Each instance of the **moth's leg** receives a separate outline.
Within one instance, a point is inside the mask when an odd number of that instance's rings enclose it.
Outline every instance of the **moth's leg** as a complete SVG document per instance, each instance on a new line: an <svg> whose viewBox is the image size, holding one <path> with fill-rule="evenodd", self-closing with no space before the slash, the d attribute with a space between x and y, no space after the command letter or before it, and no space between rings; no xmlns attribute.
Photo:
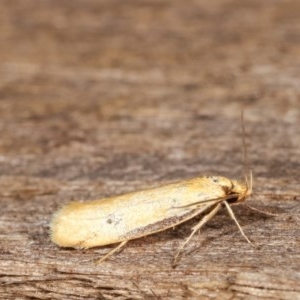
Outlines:
<svg viewBox="0 0 300 300"><path fill-rule="evenodd" d="M220 208L221 204L217 204L215 208L213 209L206 215L201 219L199 223L192 228L192 231L188 238L183 242L176 252L174 257L172 266L175 267L177 263L178 259L179 256L183 249L188 243L196 232L201 229L201 227L205 224L211 219L212 219L215 214L217 213Z"/></svg>
<svg viewBox="0 0 300 300"><path fill-rule="evenodd" d="M233 219L240 231L242 235L246 240L247 242L253 246L255 246L248 238L245 234L243 230L239 224L230 206L227 202L228 201L223 201L223 202L225 205L231 218Z"/></svg>
<svg viewBox="0 0 300 300"><path fill-rule="evenodd" d="M114 248L101 258L102 259L97 260L96 264L100 264L101 263L112 255L116 252L120 250L128 241L127 240L122 242L119 245Z"/></svg>
<svg viewBox="0 0 300 300"><path fill-rule="evenodd" d="M278 214L268 212L258 209L254 207L250 206L249 205L244 203L243 205L248 208L256 212L258 212L265 215L270 216L278 216Z"/></svg>

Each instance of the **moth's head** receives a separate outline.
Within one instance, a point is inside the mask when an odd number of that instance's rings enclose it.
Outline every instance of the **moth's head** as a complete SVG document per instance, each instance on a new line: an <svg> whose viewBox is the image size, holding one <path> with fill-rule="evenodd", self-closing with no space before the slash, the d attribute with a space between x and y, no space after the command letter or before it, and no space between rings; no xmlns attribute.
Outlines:
<svg viewBox="0 0 300 300"><path fill-rule="evenodd" d="M252 173L250 170L249 175L249 180L247 176L245 176L245 180L244 182L235 180L232 180L225 177L219 176L206 176L206 179L213 188L214 184L217 190L217 188L222 188L225 193L224 197L220 198L221 199L225 200L229 203L234 203L241 202L245 201L246 198L251 195L252 191Z"/></svg>
<svg viewBox="0 0 300 300"><path fill-rule="evenodd" d="M247 176L245 176L245 181L243 182L235 180L232 180L232 188L230 192L230 194L234 195L235 194L237 195L237 199L234 199L236 200L232 202L241 202L245 201L246 198L252 194L252 173L250 169L250 173L249 180Z"/></svg>

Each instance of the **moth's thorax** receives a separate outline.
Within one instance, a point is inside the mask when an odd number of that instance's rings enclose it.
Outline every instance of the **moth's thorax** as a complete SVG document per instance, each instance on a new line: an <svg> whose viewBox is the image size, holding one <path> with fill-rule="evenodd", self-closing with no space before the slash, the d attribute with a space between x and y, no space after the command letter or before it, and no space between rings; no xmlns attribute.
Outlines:
<svg viewBox="0 0 300 300"><path fill-rule="evenodd" d="M206 176L204 179L208 181L210 185L215 185L216 189L221 187L225 192L227 196L232 196L236 195L236 197L231 198L229 202L241 202L245 200L245 198L251 194L251 190L247 184L246 182L242 182L235 180L231 180L225 177L219 176Z"/></svg>
<svg viewBox="0 0 300 300"><path fill-rule="evenodd" d="M205 179L205 181L207 181L209 186L216 189L220 188L225 191L226 194L230 194L233 188L233 181L225 177L219 176L206 176Z"/></svg>

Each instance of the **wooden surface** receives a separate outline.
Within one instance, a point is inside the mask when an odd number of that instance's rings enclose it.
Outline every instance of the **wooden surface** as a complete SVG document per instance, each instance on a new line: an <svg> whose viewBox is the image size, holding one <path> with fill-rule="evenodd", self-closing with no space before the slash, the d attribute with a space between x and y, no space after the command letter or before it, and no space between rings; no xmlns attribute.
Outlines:
<svg viewBox="0 0 300 300"><path fill-rule="evenodd" d="M0 228L0 299L300 299L299 177L300 173L300 35L299 31L300 1L221 0L217 1L103 1L3 0L0 11L0 199L1 203ZM170 268L173 254L197 220L193 220L177 228L130 242L124 250L99 266L93 261L109 251L111 247L96 248L83 251L57 248L49 239L49 221L53 212L63 204L75 199L83 200L96 199L204 174L224 175L230 178L243 178L243 162L240 115L241 108L245 111L249 158L254 174L254 193L247 204L278 215L269 218L242 205L232 207L247 236L258 246L254 248L247 244L224 208L189 244L176 269Z"/></svg>

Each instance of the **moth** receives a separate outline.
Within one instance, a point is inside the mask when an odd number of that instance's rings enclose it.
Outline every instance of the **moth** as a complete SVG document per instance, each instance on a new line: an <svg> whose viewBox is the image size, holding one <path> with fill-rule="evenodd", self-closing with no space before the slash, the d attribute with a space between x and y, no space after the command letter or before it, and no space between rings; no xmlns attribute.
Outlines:
<svg viewBox="0 0 300 300"><path fill-rule="evenodd" d="M177 264L180 254L196 232L200 230L220 209L224 205L247 242L253 245L247 237L235 217L230 204L243 202L252 194L252 173L250 169L250 177L245 176L245 182L233 180L220 176L202 176L176 182L153 188L136 191L122 195L106 198L99 200L83 202L72 202L62 207L59 211L55 213L50 225L52 241L60 247L70 247L82 249L119 243L120 244L99 260L99 264L124 246L128 241L142 237L172 228L199 215L203 216L199 222L192 229L190 234L177 250L173 260L173 267ZM247 160L246 154L245 132L242 114L243 142L245 164Z"/></svg>
<svg viewBox="0 0 300 300"><path fill-rule="evenodd" d="M119 243L119 245L101 259L99 263L121 248L130 240L142 237L172 228L197 216L203 214L203 217L198 224L193 227L189 236L178 249L174 257L173 266L177 264L178 257L184 247L198 230L213 217L224 204L230 215L237 225L244 238L251 244L237 221L229 204L244 201L252 192L252 176L249 184L219 176L204 176L180 181L162 186L93 201L81 202L72 202L62 207L54 216L51 223L51 238L54 243L62 247L88 248Z"/></svg>

